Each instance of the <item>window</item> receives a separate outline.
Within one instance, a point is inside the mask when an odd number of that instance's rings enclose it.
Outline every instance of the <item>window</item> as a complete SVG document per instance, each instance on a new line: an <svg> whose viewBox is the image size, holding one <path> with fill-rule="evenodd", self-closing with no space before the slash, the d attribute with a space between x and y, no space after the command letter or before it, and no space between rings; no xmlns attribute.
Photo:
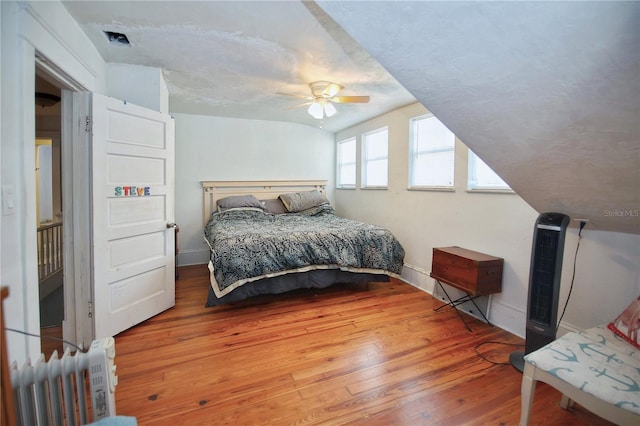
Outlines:
<svg viewBox="0 0 640 426"><path fill-rule="evenodd" d="M410 153L409 188L453 188L454 184L455 135L447 128L432 114L429 114L411 119L410 124L411 140Z"/></svg>
<svg viewBox="0 0 640 426"><path fill-rule="evenodd" d="M363 134L363 150L362 188L386 188L388 184L388 128L386 127Z"/></svg>
<svg viewBox="0 0 640 426"><path fill-rule="evenodd" d="M336 183L337 188L355 188L356 182L356 138L354 137L338 142L337 147L337 176Z"/></svg>
<svg viewBox="0 0 640 426"><path fill-rule="evenodd" d="M487 164L469 149L468 164L468 190L494 190L511 191L511 189Z"/></svg>

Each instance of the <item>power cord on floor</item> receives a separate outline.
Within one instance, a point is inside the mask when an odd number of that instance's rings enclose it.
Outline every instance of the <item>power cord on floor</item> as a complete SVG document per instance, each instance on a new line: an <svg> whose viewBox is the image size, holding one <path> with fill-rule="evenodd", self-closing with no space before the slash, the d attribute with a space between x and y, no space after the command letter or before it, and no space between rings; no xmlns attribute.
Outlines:
<svg viewBox="0 0 640 426"><path fill-rule="evenodd" d="M14 332L32 337L38 337L36 338L51 340L61 342L66 344L75 348L79 351L81 352L85 352L83 349L72 343L63 339L50 336L43 336L26 332L6 327L5 326L5 330Z"/></svg>
<svg viewBox="0 0 640 426"><path fill-rule="evenodd" d="M496 362L489 359L485 356L479 352L478 348L486 344L495 344L513 346L523 347L526 345L522 344L494 341L486 341L478 344L474 346L474 350L479 357L485 361L495 365L511 365L511 362Z"/></svg>

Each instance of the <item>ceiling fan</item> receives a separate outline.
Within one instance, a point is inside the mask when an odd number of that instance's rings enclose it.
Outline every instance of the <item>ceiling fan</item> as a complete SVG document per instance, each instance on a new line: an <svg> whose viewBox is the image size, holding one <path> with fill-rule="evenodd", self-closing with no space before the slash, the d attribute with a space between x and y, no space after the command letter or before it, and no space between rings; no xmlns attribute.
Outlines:
<svg viewBox="0 0 640 426"><path fill-rule="evenodd" d="M279 94L308 100L309 101L290 108L297 108L309 105L308 113L317 119L321 119L325 116L330 117L338 112L332 103L369 103L370 96L336 96L344 87L339 84L327 81L316 81L308 84L311 91L311 95L306 95L282 92L276 92Z"/></svg>

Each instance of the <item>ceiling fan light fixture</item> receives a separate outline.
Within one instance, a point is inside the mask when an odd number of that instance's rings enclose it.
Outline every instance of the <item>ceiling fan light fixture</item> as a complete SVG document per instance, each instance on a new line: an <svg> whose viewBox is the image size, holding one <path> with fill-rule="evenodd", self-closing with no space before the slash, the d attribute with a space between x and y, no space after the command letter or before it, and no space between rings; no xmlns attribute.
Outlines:
<svg viewBox="0 0 640 426"><path fill-rule="evenodd" d="M280 92L275 92L278 94L304 99L308 101L288 109L303 107L309 105L307 112L316 119L320 120L326 116L328 118L334 116L337 112L337 108L332 104L337 103L369 103L369 96L336 96L344 87L339 84L327 81L315 81L308 84L312 95L306 95L294 93Z"/></svg>
<svg viewBox="0 0 640 426"><path fill-rule="evenodd" d="M309 107L308 109L308 113L316 119L322 119L323 117L323 108L321 104L317 102L314 101Z"/></svg>
<svg viewBox="0 0 640 426"><path fill-rule="evenodd" d="M334 105L330 102L326 102L324 106L324 111L327 117L331 117L336 114L337 111Z"/></svg>

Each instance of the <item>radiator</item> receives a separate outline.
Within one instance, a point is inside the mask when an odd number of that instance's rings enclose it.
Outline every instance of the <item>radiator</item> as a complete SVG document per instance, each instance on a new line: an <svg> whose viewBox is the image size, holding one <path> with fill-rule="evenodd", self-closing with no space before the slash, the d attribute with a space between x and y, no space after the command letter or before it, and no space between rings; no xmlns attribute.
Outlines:
<svg viewBox="0 0 640 426"><path fill-rule="evenodd" d="M15 362L11 366L11 380L16 408L17 425L83 425L107 417L115 416L115 388L117 384L114 361L115 355L115 341L112 337L93 341L88 352L77 352L73 355L66 349L61 359L55 350L47 362L42 354L33 366L29 359L19 370Z"/></svg>

